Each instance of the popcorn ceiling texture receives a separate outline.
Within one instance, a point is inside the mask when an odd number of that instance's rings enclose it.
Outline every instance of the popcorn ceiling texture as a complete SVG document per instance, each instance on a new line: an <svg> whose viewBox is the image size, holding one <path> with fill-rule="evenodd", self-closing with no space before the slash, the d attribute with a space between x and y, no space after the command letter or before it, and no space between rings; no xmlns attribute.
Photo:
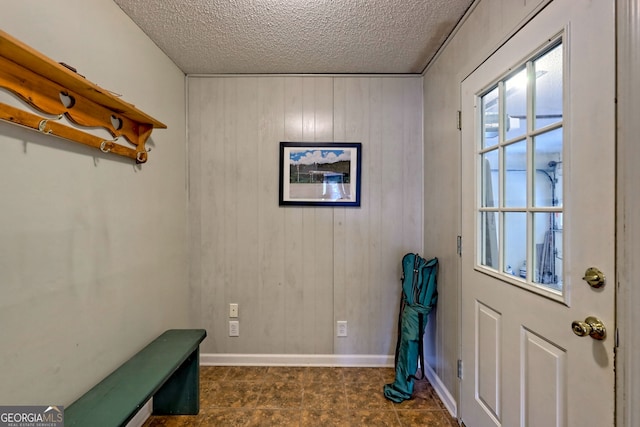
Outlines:
<svg viewBox="0 0 640 427"><path fill-rule="evenodd" d="M421 73L425 67L473 1L471 0L184 0L113 0L186 74L356 73Z"/></svg>

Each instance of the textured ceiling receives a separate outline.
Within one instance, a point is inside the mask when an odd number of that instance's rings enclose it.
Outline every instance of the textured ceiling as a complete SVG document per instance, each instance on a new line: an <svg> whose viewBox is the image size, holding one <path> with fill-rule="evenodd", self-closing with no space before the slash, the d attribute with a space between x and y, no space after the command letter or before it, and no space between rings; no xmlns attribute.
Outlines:
<svg viewBox="0 0 640 427"><path fill-rule="evenodd" d="M337 73L421 73L473 1L471 0L167 0L113 0L186 74Z"/></svg>

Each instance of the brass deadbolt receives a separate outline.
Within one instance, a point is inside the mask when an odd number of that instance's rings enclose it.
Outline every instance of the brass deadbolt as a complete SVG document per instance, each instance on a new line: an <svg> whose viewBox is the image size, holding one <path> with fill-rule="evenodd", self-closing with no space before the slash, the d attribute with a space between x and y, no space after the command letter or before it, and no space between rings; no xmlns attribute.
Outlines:
<svg viewBox="0 0 640 427"><path fill-rule="evenodd" d="M591 267L586 270L585 275L583 278L591 287L595 288L599 288L605 284L605 276L597 267Z"/></svg>

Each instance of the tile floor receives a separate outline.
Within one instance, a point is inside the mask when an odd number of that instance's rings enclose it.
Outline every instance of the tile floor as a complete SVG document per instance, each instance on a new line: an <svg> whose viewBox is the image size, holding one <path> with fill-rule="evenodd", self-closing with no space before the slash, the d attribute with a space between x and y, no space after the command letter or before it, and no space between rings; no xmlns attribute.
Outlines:
<svg viewBox="0 0 640 427"><path fill-rule="evenodd" d="M394 380L393 368L334 368L312 367L210 367L202 366L201 371L200 415L194 416L151 416L142 427L177 426L300 426L367 426L407 426L458 427L457 421L448 413L430 384L425 380L416 382L412 399L397 405L383 397L382 386Z"/></svg>

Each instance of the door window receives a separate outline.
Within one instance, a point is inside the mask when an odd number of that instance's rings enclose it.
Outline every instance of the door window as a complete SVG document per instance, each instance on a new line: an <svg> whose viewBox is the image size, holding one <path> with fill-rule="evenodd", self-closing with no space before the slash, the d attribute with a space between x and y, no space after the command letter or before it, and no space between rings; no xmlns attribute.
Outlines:
<svg viewBox="0 0 640 427"><path fill-rule="evenodd" d="M563 296L562 230L563 226L563 77L563 44L560 36L555 42L517 66L509 73L479 94L478 98L480 126L477 156L479 176L477 214L478 222L478 269L500 276L507 282L559 297Z"/></svg>

